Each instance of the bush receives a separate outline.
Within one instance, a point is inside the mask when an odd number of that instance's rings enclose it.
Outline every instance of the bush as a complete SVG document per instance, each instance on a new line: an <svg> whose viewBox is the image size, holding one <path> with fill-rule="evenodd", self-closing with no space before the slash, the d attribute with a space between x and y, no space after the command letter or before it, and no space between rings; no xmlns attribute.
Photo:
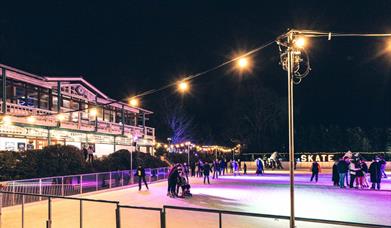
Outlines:
<svg viewBox="0 0 391 228"><path fill-rule="evenodd" d="M120 150L111 154L106 158L104 158L103 163L107 162L108 164L109 170L113 170L130 169L130 152L127 150ZM165 162L147 153L137 152L133 152L132 154L133 160L132 164L134 169L140 164L144 167L148 168L152 168L165 167L169 165Z"/></svg>
<svg viewBox="0 0 391 228"><path fill-rule="evenodd" d="M80 150L73 146L69 146L53 145L43 148L42 150L28 151L24 152L22 156L22 162L24 165L24 170L22 169L26 175L31 175L31 172L35 172L33 176L43 177L52 176L59 176L66 175L77 174L90 171L87 167L82 154Z"/></svg>
<svg viewBox="0 0 391 228"><path fill-rule="evenodd" d="M18 176L18 169L20 162L20 154L16 152L5 151L1 151L3 152L0 152L0 181L8 180Z"/></svg>
<svg viewBox="0 0 391 228"><path fill-rule="evenodd" d="M117 170L123 170L130 169L130 154L128 150L119 150L105 157L94 160L93 164L87 163L85 161L82 152L77 148L73 146L52 145L44 148L41 150L34 150L22 152L12 152L8 151L0 152L0 181L55 176L59 176L86 173L95 172L103 172ZM133 152L133 167L134 169L140 164L146 168L167 167L168 163L150 155L150 154L139 152Z"/></svg>

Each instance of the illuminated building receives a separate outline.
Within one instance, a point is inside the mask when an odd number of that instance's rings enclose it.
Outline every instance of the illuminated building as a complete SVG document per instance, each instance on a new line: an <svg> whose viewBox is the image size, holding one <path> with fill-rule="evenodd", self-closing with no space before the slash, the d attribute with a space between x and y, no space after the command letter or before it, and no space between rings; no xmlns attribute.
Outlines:
<svg viewBox="0 0 391 228"><path fill-rule="evenodd" d="M134 150L135 144L140 151L152 153L155 139L155 129L150 127L146 126L146 116L153 112L142 108L129 106L126 102L118 101L110 98L81 77L62 77L40 76L29 73L0 64L0 89L1 93L0 108L0 150L16 150L39 149L52 144L72 145L80 148L91 145L95 150L97 156L106 155L120 149Z"/></svg>

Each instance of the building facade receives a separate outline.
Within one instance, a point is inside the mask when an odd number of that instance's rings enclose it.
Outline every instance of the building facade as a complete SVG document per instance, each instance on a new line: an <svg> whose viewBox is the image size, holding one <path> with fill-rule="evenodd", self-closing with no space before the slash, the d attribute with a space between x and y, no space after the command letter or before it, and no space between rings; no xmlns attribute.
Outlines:
<svg viewBox="0 0 391 228"><path fill-rule="evenodd" d="M146 125L147 116L153 113L145 109L130 106L126 103L112 99L107 96L81 77L52 77L35 75L7 66L0 64L1 78L0 77L1 93L0 109L1 113L0 126L0 150L13 150L17 151L42 148L48 145L58 144L75 146L79 148L90 146L94 147L97 157L109 154L120 149L137 150L144 152L152 153L155 140L155 129Z"/></svg>

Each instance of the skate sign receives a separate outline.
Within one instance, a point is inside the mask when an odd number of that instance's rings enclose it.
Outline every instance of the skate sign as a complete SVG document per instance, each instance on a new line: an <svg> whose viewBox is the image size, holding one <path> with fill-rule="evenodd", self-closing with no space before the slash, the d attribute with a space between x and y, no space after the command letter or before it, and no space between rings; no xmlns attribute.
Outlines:
<svg viewBox="0 0 391 228"><path fill-rule="evenodd" d="M334 155L330 154L305 154L300 156L300 161L303 162L311 162L315 161L320 162L329 162L334 161Z"/></svg>

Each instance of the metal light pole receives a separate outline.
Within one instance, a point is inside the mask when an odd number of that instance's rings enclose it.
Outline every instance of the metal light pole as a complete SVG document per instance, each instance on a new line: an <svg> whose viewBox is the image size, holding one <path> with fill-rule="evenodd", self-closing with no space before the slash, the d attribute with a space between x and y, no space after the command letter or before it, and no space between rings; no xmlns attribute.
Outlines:
<svg viewBox="0 0 391 228"><path fill-rule="evenodd" d="M190 166L190 145L187 145L188 157L188 163L187 164L189 168Z"/></svg>
<svg viewBox="0 0 391 228"><path fill-rule="evenodd" d="M287 73L288 79L287 77L288 87L288 118L289 140L289 165L290 187L290 228L295 228L295 224L294 189L294 109L293 90L294 82L293 75L294 57L294 53L291 45L293 41L293 33L289 33L287 39L288 46L287 51Z"/></svg>

